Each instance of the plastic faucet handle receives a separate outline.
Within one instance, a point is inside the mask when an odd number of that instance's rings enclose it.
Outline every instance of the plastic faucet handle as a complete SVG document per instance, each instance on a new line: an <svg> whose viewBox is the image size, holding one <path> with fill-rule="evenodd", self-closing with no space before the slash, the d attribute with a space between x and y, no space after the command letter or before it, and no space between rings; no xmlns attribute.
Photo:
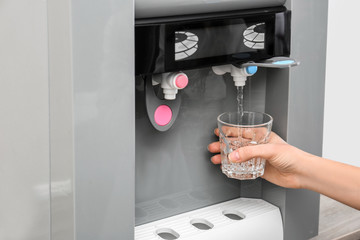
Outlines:
<svg viewBox="0 0 360 240"><path fill-rule="evenodd" d="M256 66L247 66L246 69L247 74L252 75L256 73L258 69L258 67Z"/></svg>
<svg viewBox="0 0 360 240"><path fill-rule="evenodd" d="M161 88L163 89L164 99L169 100L174 100L176 99L176 95L178 92L178 90L184 89L188 84L189 80L186 74L182 72L175 72L171 73L166 73L159 75L157 75L153 77L156 83L157 82L161 82Z"/></svg>
<svg viewBox="0 0 360 240"><path fill-rule="evenodd" d="M254 66L258 67L277 68L286 68L296 66L297 66L301 63L294 59L287 57L274 57L258 63L253 62L249 62L241 65L241 67L249 67Z"/></svg>
<svg viewBox="0 0 360 240"><path fill-rule="evenodd" d="M188 84L188 78L185 74L181 73L179 73L179 74L175 76L175 86L180 89L181 89L185 88Z"/></svg>

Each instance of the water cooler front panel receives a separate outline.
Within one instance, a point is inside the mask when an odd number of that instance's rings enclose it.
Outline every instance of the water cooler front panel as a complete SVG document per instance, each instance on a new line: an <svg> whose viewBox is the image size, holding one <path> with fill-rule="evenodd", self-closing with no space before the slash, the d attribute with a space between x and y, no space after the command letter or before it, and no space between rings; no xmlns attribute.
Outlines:
<svg viewBox="0 0 360 240"><path fill-rule="evenodd" d="M207 149L208 144L218 140L214 133L217 123L217 116L221 113L227 111L236 111L237 107L236 95L237 91L231 76L216 76L209 67L195 70L185 71L189 78L189 84L185 89L180 90L181 104L178 116L175 123L168 131L162 132L155 129L150 122L146 111L145 98L145 80L141 77L136 77L136 225L145 223L232 199L240 196L240 181L227 178L222 172L219 165L213 165L210 160L211 156ZM265 105L266 71L261 69L258 74L251 79L245 89L245 108L257 111L264 111ZM154 87L154 91L160 90Z"/></svg>

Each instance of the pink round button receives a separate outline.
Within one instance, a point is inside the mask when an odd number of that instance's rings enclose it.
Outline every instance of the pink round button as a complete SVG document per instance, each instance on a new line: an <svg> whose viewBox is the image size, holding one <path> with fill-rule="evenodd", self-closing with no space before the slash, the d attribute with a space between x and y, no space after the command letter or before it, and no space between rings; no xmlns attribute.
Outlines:
<svg viewBox="0 0 360 240"><path fill-rule="evenodd" d="M172 111L170 107L166 105L160 105L155 111L154 115L154 119L157 125L158 124L160 126L164 126L168 124L171 121L172 117Z"/></svg>
<svg viewBox="0 0 360 240"><path fill-rule="evenodd" d="M181 88L181 89L186 87L188 84L188 77L184 74L180 74L176 77L175 81L175 85L179 88Z"/></svg>

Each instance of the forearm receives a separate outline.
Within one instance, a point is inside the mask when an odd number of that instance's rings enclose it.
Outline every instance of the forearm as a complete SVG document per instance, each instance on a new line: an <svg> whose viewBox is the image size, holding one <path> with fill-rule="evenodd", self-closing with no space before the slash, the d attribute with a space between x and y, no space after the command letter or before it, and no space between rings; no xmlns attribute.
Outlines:
<svg viewBox="0 0 360 240"><path fill-rule="evenodd" d="M341 202L345 204L360 210L360 168L314 156L312 158L304 159L302 166L302 171L301 176L302 187L310 190L315 191Z"/></svg>

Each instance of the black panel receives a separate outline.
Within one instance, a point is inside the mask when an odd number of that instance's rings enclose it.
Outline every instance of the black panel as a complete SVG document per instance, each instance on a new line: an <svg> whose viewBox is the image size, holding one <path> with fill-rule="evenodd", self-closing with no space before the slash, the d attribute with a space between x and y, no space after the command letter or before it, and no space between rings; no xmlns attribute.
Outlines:
<svg viewBox="0 0 360 240"><path fill-rule="evenodd" d="M290 42L290 12L282 7L277 8L261 9L247 11L186 16L183 18L162 18L141 20L136 22L135 33L135 47L136 75L143 74L150 74L198 68L231 63L242 63L250 61L258 61L277 56L289 56Z"/></svg>

